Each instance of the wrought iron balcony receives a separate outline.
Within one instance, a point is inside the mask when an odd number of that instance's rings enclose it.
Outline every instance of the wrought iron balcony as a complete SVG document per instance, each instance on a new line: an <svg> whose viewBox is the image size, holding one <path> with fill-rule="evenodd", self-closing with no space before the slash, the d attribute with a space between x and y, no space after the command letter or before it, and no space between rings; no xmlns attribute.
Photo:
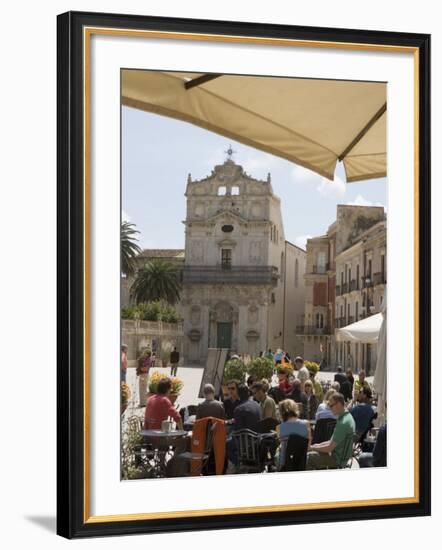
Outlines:
<svg viewBox="0 0 442 550"><path fill-rule="evenodd" d="M185 266L183 272L183 283L222 284L267 284L276 285L279 277L277 268L273 266L232 266L228 269L218 266Z"/></svg>
<svg viewBox="0 0 442 550"><path fill-rule="evenodd" d="M313 269L312 273L319 274L326 274L330 269L330 263L327 263L323 265L313 265Z"/></svg>
<svg viewBox="0 0 442 550"><path fill-rule="evenodd" d="M350 292L353 291L358 290L357 286L357 282L356 279L352 279L350 282Z"/></svg>
<svg viewBox="0 0 442 550"><path fill-rule="evenodd" d="M379 272L373 274L373 284L374 286L382 284L386 284L386 277L385 273Z"/></svg>
<svg viewBox="0 0 442 550"><path fill-rule="evenodd" d="M341 286L339 285L337 285L335 289L335 295L337 296L341 296Z"/></svg>
<svg viewBox="0 0 442 550"><path fill-rule="evenodd" d="M304 325L298 325L296 328L296 333L302 335L302 334L307 335L330 335L332 330L328 327L318 328L316 326Z"/></svg>

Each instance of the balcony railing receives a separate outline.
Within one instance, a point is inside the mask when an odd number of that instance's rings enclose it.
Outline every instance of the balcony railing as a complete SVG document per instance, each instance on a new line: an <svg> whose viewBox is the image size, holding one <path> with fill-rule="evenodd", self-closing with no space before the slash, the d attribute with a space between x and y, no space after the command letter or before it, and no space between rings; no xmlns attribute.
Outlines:
<svg viewBox="0 0 442 550"><path fill-rule="evenodd" d="M234 283L245 284L269 284L276 285L278 280L278 269L273 266L231 266L228 270L220 266L185 266L183 272L183 283L222 284L230 284Z"/></svg>
<svg viewBox="0 0 442 550"><path fill-rule="evenodd" d="M365 276L361 277L362 283L362 288L368 288L373 286L373 280L370 274Z"/></svg>
<svg viewBox="0 0 442 550"><path fill-rule="evenodd" d="M330 263L327 263L323 265L313 265L313 269L312 273L319 274L323 274L328 273L326 272L330 270Z"/></svg>
<svg viewBox="0 0 442 550"><path fill-rule="evenodd" d="M354 279L350 281L350 292L353 291L358 290L357 287L357 281Z"/></svg>
<svg viewBox="0 0 442 550"><path fill-rule="evenodd" d="M314 326L306 325L297 325L296 330L297 334L312 335L330 335L332 330L328 327L318 328Z"/></svg>
<svg viewBox="0 0 442 550"><path fill-rule="evenodd" d="M386 284L386 274L381 272L379 272L373 274L373 284L374 286L382 284Z"/></svg>
<svg viewBox="0 0 442 550"><path fill-rule="evenodd" d="M341 296L341 286L339 285L337 285L335 291L336 296Z"/></svg>
<svg viewBox="0 0 442 550"><path fill-rule="evenodd" d="M341 286L341 295L345 294L349 292L349 287L348 283L343 283Z"/></svg>

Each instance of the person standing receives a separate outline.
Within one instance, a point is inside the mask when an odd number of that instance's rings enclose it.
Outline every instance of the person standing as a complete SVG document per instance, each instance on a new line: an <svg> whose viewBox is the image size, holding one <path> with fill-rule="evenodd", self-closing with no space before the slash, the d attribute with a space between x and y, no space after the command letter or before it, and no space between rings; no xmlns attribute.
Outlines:
<svg viewBox="0 0 442 550"><path fill-rule="evenodd" d="M176 376L177 374L178 366L180 358L180 355L175 346L174 348L170 355L171 371L171 376Z"/></svg>
<svg viewBox="0 0 442 550"><path fill-rule="evenodd" d="M121 366L120 381L122 382L126 382L127 368L127 356L128 346L122 343L121 348Z"/></svg>
<svg viewBox="0 0 442 550"><path fill-rule="evenodd" d="M152 355L150 350L145 349L143 353L138 360L137 370L137 374L139 378L139 403L138 407L142 408L146 406L147 387L149 375L149 371L152 365Z"/></svg>
<svg viewBox="0 0 442 550"><path fill-rule="evenodd" d="M301 391L304 391L304 385L307 380L309 380L310 376L309 372L307 368L304 363L304 359L302 357L298 356L299 357L296 357L294 362L295 364L295 370L298 370L298 379L300 380L301 384Z"/></svg>

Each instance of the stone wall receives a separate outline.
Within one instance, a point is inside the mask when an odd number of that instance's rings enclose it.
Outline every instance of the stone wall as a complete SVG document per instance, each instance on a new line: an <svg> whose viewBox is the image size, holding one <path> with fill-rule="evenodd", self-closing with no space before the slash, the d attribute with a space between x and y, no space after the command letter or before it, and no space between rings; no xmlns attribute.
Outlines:
<svg viewBox="0 0 442 550"><path fill-rule="evenodd" d="M146 347L159 354L162 345L176 346L182 359L183 355L183 323L171 323L148 321L122 320L122 344L128 345L128 367L136 366L136 359Z"/></svg>

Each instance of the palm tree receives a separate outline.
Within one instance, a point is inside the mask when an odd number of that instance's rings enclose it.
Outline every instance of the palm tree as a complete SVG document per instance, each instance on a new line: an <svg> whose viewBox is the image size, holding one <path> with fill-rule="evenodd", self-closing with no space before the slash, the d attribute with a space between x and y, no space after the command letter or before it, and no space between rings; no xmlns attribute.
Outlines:
<svg viewBox="0 0 442 550"><path fill-rule="evenodd" d="M132 276L135 272L135 258L141 251L141 249L136 242L138 240L135 235L139 233L135 226L136 225L123 220L121 227L121 271L127 276Z"/></svg>
<svg viewBox="0 0 442 550"><path fill-rule="evenodd" d="M179 300L180 294L180 286L177 269L174 265L159 258L154 258L147 263L144 268L139 270L136 278L131 288L131 295L137 303L162 300L170 304L174 304Z"/></svg>

